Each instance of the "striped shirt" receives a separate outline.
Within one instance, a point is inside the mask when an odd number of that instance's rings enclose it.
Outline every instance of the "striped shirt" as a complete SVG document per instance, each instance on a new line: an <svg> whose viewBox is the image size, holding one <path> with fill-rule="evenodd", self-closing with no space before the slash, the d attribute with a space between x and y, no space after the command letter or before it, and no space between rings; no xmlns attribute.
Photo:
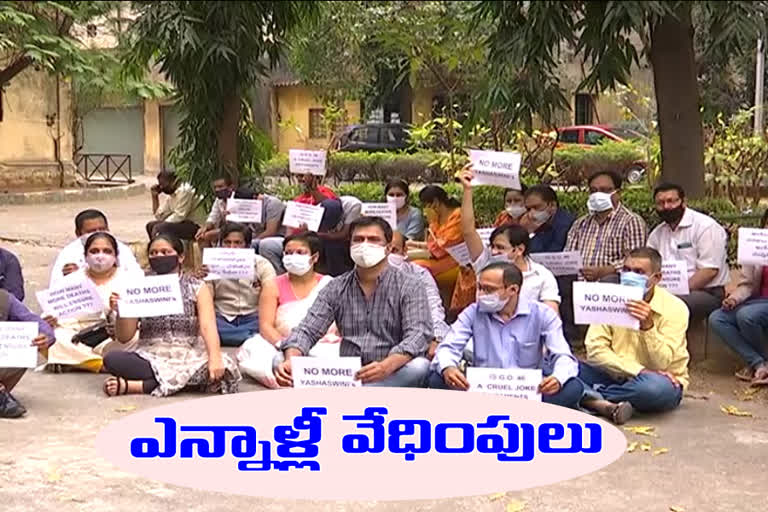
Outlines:
<svg viewBox="0 0 768 512"><path fill-rule="evenodd" d="M613 266L618 269L623 265L623 259L628 252L636 248L645 246L647 234L647 226L641 217L620 204L602 224L598 222L596 214L588 214L575 221L568 234L565 251L579 251L582 255L584 267Z"/></svg>
<svg viewBox="0 0 768 512"><path fill-rule="evenodd" d="M303 320L282 344L283 350L290 348L298 349L305 355L326 333L334 320L341 334L340 356L360 357L363 365L382 360L392 354L407 354L413 357L423 356L428 344L435 337L428 300L422 283L411 275L392 267L387 266L377 279L377 285L370 299L366 299L355 269L332 280L319 294Z"/></svg>

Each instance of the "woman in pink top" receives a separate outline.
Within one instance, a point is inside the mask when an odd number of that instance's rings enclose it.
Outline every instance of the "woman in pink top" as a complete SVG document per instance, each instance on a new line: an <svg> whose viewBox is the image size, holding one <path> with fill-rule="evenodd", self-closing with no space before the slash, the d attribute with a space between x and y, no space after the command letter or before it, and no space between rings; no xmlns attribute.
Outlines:
<svg viewBox="0 0 768 512"><path fill-rule="evenodd" d="M286 237L283 246L283 264L287 272L270 281L263 283L259 304L259 334L245 342L237 355L241 370L268 388L278 388L277 383L272 372L272 361L280 344L305 317L321 289L333 278L315 272L314 268L319 258L321 242L315 233L306 232ZM327 335L311 350L309 355L323 357L338 357L339 338L336 334L336 327L332 326Z"/></svg>
<svg viewBox="0 0 768 512"><path fill-rule="evenodd" d="M709 324L722 340L746 362L747 366L736 373L736 377L755 385L768 385L768 354L766 340L766 331L768 327L768 266L750 265L743 265L736 287L723 301L721 308L713 312L709 318ZM762 216L761 228L768 228L768 209Z"/></svg>

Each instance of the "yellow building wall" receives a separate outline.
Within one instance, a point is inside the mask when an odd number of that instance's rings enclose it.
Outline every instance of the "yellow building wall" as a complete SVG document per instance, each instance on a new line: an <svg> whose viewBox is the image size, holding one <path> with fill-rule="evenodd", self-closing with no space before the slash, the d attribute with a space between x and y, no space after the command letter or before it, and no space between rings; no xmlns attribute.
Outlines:
<svg viewBox="0 0 768 512"><path fill-rule="evenodd" d="M277 108L277 123L273 124L279 126L276 130L277 138L275 142L280 152L287 152L291 149L325 149L329 142L326 138L316 139L309 139L309 109L324 108L321 103L316 99L311 89L302 85L282 86L275 88L275 97ZM360 106L359 101L348 101L344 103L347 116L346 124L355 124L360 122Z"/></svg>
<svg viewBox="0 0 768 512"><path fill-rule="evenodd" d="M436 93L435 88L416 88L413 90L412 109L412 123L416 125L424 123L432 118L432 104L433 98Z"/></svg>
<svg viewBox="0 0 768 512"><path fill-rule="evenodd" d="M73 171L73 152L71 88L69 82L63 79L59 81L59 105L57 110L55 77L44 72L39 72L29 68L15 77L2 93L3 111L3 118L0 122L0 183L8 186L32 187L49 185L48 181L58 183L58 166L55 159L54 138L57 134L57 123L49 128L46 116L57 115L60 134L60 156L68 173Z"/></svg>

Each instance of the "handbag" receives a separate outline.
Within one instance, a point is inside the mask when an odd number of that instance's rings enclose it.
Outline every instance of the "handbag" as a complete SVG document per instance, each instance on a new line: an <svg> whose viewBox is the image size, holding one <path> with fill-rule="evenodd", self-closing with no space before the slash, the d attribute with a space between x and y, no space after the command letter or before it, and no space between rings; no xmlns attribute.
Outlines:
<svg viewBox="0 0 768 512"><path fill-rule="evenodd" d="M107 330L107 320L103 320L95 324L76 333L71 340L73 344L81 343L93 348L95 347L104 341L110 338L110 336Z"/></svg>

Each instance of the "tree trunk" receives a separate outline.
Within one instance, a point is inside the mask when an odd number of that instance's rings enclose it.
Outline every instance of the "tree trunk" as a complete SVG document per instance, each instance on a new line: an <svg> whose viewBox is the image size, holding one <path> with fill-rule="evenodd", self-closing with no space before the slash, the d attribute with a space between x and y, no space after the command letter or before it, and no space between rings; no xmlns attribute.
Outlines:
<svg viewBox="0 0 768 512"><path fill-rule="evenodd" d="M693 27L691 21L691 3L682 2L676 17L667 16L651 29L651 46L650 57L653 68L661 147L663 180L680 184L689 196L695 198L704 196L704 151L702 122L699 107L699 97L693 43Z"/></svg>
<svg viewBox="0 0 768 512"><path fill-rule="evenodd" d="M238 168L238 130L240 118L241 99L239 93L234 93L228 98L227 98L222 106L223 110L221 122L217 136L217 153L222 171L227 173L232 179L234 183L239 183Z"/></svg>

